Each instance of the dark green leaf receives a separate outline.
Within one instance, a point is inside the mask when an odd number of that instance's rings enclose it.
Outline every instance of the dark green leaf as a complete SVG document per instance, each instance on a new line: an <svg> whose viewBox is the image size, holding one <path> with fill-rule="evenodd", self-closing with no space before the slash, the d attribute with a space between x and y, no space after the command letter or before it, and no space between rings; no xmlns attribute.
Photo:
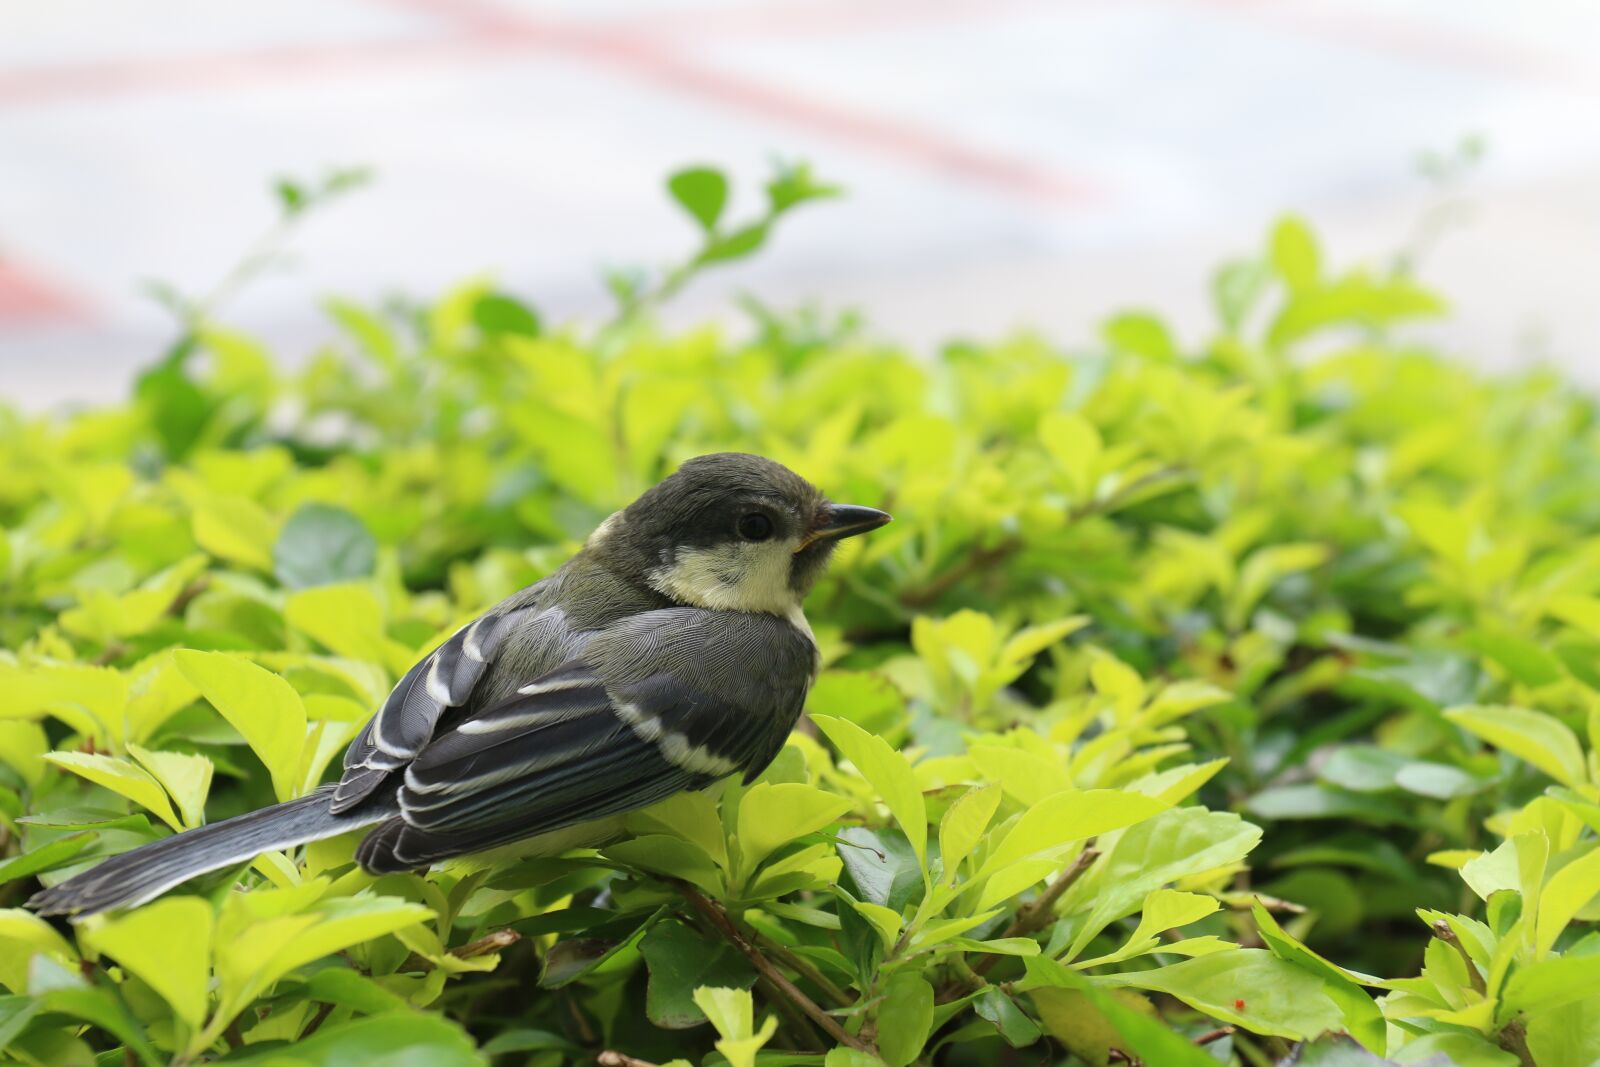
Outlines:
<svg viewBox="0 0 1600 1067"><path fill-rule="evenodd" d="M344 509L329 504L307 503L297 509L280 532L273 549L275 575L281 584L290 589L300 589L361 579L372 575L376 565L377 542L361 519Z"/></svg>
<svg viewBox="0 0 1600 1067"><path fill-rule="evenodd" d="M693 1000L693 991L700 986L728 988L751 988L757 975L741 954L726 943L711 943L677 920L666 920L655 925L638 944L649 968L646 1008L649 1017L656 1025L672 1029L691 1028L706 1022L706 1017Z"/></svg>
<svg viewBox="0 0 1600 1067"><path fill-rule="evenodd" d="M1025 1047L1034 1043L1042 1035L1039 1027L1003 992L996 986L988 986L973 1000L973 1008L978 1015L993 1024L1005 1041L1013 1047Z"/></svg>

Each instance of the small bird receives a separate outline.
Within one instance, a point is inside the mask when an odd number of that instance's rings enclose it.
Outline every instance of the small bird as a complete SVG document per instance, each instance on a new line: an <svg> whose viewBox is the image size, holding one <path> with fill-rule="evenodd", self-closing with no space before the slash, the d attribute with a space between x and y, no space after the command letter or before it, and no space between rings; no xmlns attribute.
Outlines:
<svg viewBox="0 0 1600 1067"><path fill-rule="evenodd" d="M407 871L627 812L738 773L748 782L774 760L798 719L820 658L801 606L840 539L881 527L891 516L874 508L830 503L814 486L779 463L746 453L699 456L603 522L563 567L483 613L411 668L345 753L342 779L309 795L141 846L35 895L28 905L41 913L77 916L145 903L190 878L250 860L259 854L370 827L355 854L369 873Z"/></svg>

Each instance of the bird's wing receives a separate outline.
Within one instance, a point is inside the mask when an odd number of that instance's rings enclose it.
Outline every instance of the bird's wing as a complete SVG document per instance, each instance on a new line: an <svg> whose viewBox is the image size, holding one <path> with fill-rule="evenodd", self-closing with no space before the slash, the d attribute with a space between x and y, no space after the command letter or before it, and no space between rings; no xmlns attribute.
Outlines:
<svg viewBox="0 0 1600 1067"><path fill-rule="evenodd" d="M474 620L413 666L392 691L381 708L346 750L343 773L330 806L334 814L359 805L395 772L404 768L425 748L448 711L466 707L478 685L489 672L507 635L536 616L540 609L537 605L490 611Z"/></svg>
<svg viewBox="0 0 1600 1067"><path fill-rule="evenodd" d="M399 795L400 815L377 827L361 844L357 859L372 871L410 870L439 860L647 805L683 789L698 788L732 773L756 774L775 756L799 715L814 664L811 646L782 622L681 608L639 615L593 639L582 657L529 682L511 700L450 722L407 767Z"/></svg>

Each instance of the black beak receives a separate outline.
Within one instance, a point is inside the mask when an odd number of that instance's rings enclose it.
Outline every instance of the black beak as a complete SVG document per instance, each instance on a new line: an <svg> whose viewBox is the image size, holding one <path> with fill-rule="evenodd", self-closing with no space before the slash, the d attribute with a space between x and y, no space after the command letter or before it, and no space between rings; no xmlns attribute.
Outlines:
<svg viewBox="0 0 1600 1067"><path fill-rule="evenodd" d="M806 535L796 552L820 541L833 541L863 533L879 528L891 521L891 515L875 508L854 505L830 504L825 521Z"/></svg>

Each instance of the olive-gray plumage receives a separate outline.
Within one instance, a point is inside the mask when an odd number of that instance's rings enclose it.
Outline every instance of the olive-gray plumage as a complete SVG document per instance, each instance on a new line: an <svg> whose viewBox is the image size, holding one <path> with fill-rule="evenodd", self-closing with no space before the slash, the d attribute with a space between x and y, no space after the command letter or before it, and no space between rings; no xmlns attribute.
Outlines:
<svg viewBox="0 0 1600 1067"><path fill-rule="evenodd" d="M821 574L837 540L887 523L889 516L870 508L832 504L802 477L762 457L730 453L698 457L605 522L574 557L554 573L484 613L411 668L347 751L341 781L298 800L168 838L109 860L32 898L29 905L44 913L84 914L143 902L200 873L246 861L259 853L371 826L356 855L372 872L408 870L634 809L733 774L754 777L775 757L797 720L817 667L817 649L799 604Z"/></svg>

